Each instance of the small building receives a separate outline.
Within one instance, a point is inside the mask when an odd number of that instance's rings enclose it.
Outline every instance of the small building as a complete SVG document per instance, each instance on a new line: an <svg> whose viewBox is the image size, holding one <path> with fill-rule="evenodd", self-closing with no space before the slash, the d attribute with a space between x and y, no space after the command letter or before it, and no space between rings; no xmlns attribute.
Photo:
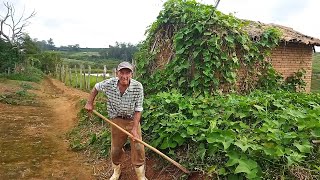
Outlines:
<svg viewBox="0 0 320 180"><path fill-rule="evenodd" d="M296 72L302 69L304 69L306 72L304 80L307 83L305 88L306 92L310 92L311 87L312 67L312 57L315 50L314 46L320 46L320 39L308 36L296 31L291 28L275 24L266 24L259 22L254 22L246 27L246 31L248 32L252 39L259 38L265 29L271 27L278 28L282 33L281 40L278 46L272 50L270 58L272 66L274 67L277 72L281 73L284 78L291 76Z"/></svg>

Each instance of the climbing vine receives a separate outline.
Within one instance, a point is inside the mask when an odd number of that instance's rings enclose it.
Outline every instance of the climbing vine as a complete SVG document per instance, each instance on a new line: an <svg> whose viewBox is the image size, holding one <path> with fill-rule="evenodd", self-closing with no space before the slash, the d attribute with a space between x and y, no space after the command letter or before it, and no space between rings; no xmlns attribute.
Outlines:
<svg viewBox="0 0 320 180"><path fill-rule="evenodd" d="M140 51L136 54L138 75L144 84L152 84L153 86L146 87L146 92L148 93L178 88L185 94L196 94L207 93L211 94L217 91L229 92L234 90L239 91L249 91L258 86L257 80L268 75L268 62L264 60L270 54L270 50L278 44L281 33L276 29L271 28L265 30L259 39L252 40L245 29L251 22L238 19L232 15L225 15L209 5L200 4L193 0L169 0L164 4L164 8L160 13L156 21L153 23L148 31L148 36L141 46Z"/></svg>

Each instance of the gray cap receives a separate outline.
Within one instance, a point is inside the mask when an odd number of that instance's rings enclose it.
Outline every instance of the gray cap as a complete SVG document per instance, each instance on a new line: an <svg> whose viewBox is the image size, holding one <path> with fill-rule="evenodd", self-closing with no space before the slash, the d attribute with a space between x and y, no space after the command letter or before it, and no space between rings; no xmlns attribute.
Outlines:
<svg viewBox="0 0 320 180"><path fill-rule="evenodd" d="M117 69L118 71L125 68L130 69L132 71L133 71L133 67L129 62L125 61L123 62L122 62L118 65Z"/></svg>

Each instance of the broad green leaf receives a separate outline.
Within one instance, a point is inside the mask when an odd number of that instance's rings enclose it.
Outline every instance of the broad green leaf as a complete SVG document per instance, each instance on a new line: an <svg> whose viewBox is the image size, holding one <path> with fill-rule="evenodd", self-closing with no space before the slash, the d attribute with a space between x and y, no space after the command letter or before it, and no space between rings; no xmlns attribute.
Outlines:
<svg viewBox="0 0 320 180"><path fill-rule="evenodd" d="M204 160L207 149L206 149L204 144L202 143L201 143L198 148L198 153L197 151L198 155L198 157L199 155L202 161Z"/></svg>
<svg viewBox="0 0 320 180"><path fill-rule="evenodd" d="M235 170L234 173L240 173L242 172L248 174L252 171L244 164L239 164Z"/></svg>
<svg viewBox="0 0 320 180"><path fill-rule="evenodd" d="M180 50L176 51L176 53L177 55L182 54L184 53L185 49L186 48L181 48Z"/></svg>
<svg viewBox="0 0 320 180"><path fill-rule="evenodd" d="M200 130L196 127L189 126L188 125L187 130L188 135L194 135L198 134L198 130Z"/></svg>
<svg viewBox="0 0 320 180"><path fill-rule="evenodd" d="M177 33L175 37L177 39L175 40L179 40L183 39L184 34L182 33Z"/></svg>
<svg viewBox="0 0 320 180"><path fill-rule="evenodd" d="M212 132L214 133L210 133L207 138L207 142L210 143L218 142L217 141L217 139L220 139L220 133L216 132Z"/></svg>
<svg viewBox="0 0 320 180"><path fill-rule="evenodd" d="M310 153L312 147L309 142L304 142L303 144L295 143L293 145L298 148L300 152L305 153Z"/></svg>
<svg viewBox="0 0 320 180"><path fill-rule="evenodd" d="M311 131L311 135L314 137L315 137L319 138L320 136L320 128L315 128L315 129Z"/></svg>
<svg viewBox="0 0 320 180"><path fill-rule="evenodd" d="M185 141L185 139L178 134L176 134L172 137L173 139L173 140L177 142L179 146L183 144Z"/></svg>
<svg viewBox="0 0 320 180"><path fill-rule="evenodd" d="M237 146L240 148L242 148L240 149L244 152L251 146L249 145L238 140L238 141L233 144Z"/></svg>
<svg viewBox="0 0 320 180"><path fill-rule="evenodd" d="M253 105L256 109L260 111L264 111L264 108L261 106L257 105Z"/></svg>

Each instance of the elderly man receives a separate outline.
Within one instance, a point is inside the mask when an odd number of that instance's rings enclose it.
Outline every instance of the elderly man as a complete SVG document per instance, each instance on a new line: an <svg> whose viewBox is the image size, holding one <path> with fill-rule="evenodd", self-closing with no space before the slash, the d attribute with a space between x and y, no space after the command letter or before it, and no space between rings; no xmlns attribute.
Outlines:
<svg viewBox="0 0 320 180"><path fill-rule="evenodd" d="M121 62L117 68L117 77L105 80L96 84L88 98L85 108L89 112L93 110L93 106L94 100L98 92L103 92L107 97L107 108L110 119L115 123L127 131L131 132L132 136L130 139L131 155L131 159L132 163L135 167L135 171L139 180L146 180L145 173L145 155L144 146L134 139L142 139L140 123L141 115L143 108L143 87L141 83L133 79L132 80L133 66L127 62ZM123 152L122 148L127 140L128 136L124 133L115 127L111 126L111 151L113 174L109 180L115 180L119 179L121 172L120 163L121 156Z"/></svg>

